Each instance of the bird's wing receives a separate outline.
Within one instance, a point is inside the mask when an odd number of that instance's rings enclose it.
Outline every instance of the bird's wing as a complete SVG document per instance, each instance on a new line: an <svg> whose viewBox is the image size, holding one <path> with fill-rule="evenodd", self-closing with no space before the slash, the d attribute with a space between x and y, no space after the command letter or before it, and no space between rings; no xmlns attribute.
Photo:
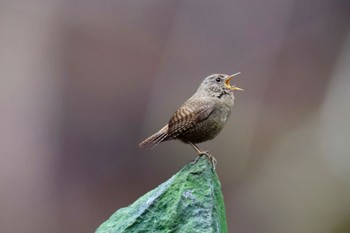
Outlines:
<svg viewBox="0 0 350 233"><path fill-rule="evenodd" d="M167 139L173 139L177 137L191 128L195 125L204 120L214 111L215 103L207 101L201 101L197 100L189 103L186 103L179 108L174 114L170 120L168 124L168 132Z"/></svg>

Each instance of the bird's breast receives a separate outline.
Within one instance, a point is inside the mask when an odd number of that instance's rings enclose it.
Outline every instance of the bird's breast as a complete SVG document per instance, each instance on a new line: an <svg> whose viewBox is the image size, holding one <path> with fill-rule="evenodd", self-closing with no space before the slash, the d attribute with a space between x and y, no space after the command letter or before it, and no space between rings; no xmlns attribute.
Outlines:
<svg viewBox="0 0 350 233"><path fill-rule="evenodd" d="M223 128L231 112L231 107L228 106L224 104L218 102L215 107L211 114L205 119L197 124L186 132L185 134L180 137L181 140L194 143L199 143L210 140L216 137L220 132Z"/></svg>

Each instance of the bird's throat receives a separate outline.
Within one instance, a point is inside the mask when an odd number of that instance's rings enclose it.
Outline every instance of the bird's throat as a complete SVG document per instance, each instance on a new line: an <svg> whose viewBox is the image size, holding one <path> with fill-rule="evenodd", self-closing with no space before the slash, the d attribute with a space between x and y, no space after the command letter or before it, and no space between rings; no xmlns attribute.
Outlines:
<svg viewBox="0 0 350 233"><path fill-rule="evenodd" d="M223 91L217 96L220 100L224 95L229 94L228 92L224 91Z"/></svg>

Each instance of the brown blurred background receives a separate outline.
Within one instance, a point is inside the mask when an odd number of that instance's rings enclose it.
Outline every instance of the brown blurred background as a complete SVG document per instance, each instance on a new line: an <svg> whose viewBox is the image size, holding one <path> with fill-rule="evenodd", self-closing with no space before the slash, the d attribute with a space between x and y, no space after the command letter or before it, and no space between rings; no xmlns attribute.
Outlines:
<svg viewBox="0 0 350 233"><path fill-rule="evenodd" d="M178 106L193 94L204 77L212 73L243 73L233 82L246 91L237 93L234 110L223 132L213 141L200 146L212 152L218 160L217 170L221 180L225 198L229 232L260 233L350 233L350 2L346 0L331 0L203 1L154 0L144 1L37 0L21 1L1 0L0 5L0 181L0 232L20 233L25 232L61 233L92 232L117 209L126 206L170 177L195 156L193 149L178 142L164 143L152 150L140 150L137 146L140 141L163 126Z"/></svg>

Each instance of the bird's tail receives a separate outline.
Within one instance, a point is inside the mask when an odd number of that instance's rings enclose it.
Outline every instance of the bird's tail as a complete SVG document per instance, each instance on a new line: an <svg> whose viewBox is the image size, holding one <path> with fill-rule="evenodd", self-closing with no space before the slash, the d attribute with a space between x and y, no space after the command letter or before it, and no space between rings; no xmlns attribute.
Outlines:
<svg viewBox="0 0 350 233"><path fill-rule="evenodd" d="M139 144L139 147L143 148L149 146L152 148L154 147L166 139L168 130L168 125L166 125L160 130L156 133L152 135L144 140Z"/></svg>

